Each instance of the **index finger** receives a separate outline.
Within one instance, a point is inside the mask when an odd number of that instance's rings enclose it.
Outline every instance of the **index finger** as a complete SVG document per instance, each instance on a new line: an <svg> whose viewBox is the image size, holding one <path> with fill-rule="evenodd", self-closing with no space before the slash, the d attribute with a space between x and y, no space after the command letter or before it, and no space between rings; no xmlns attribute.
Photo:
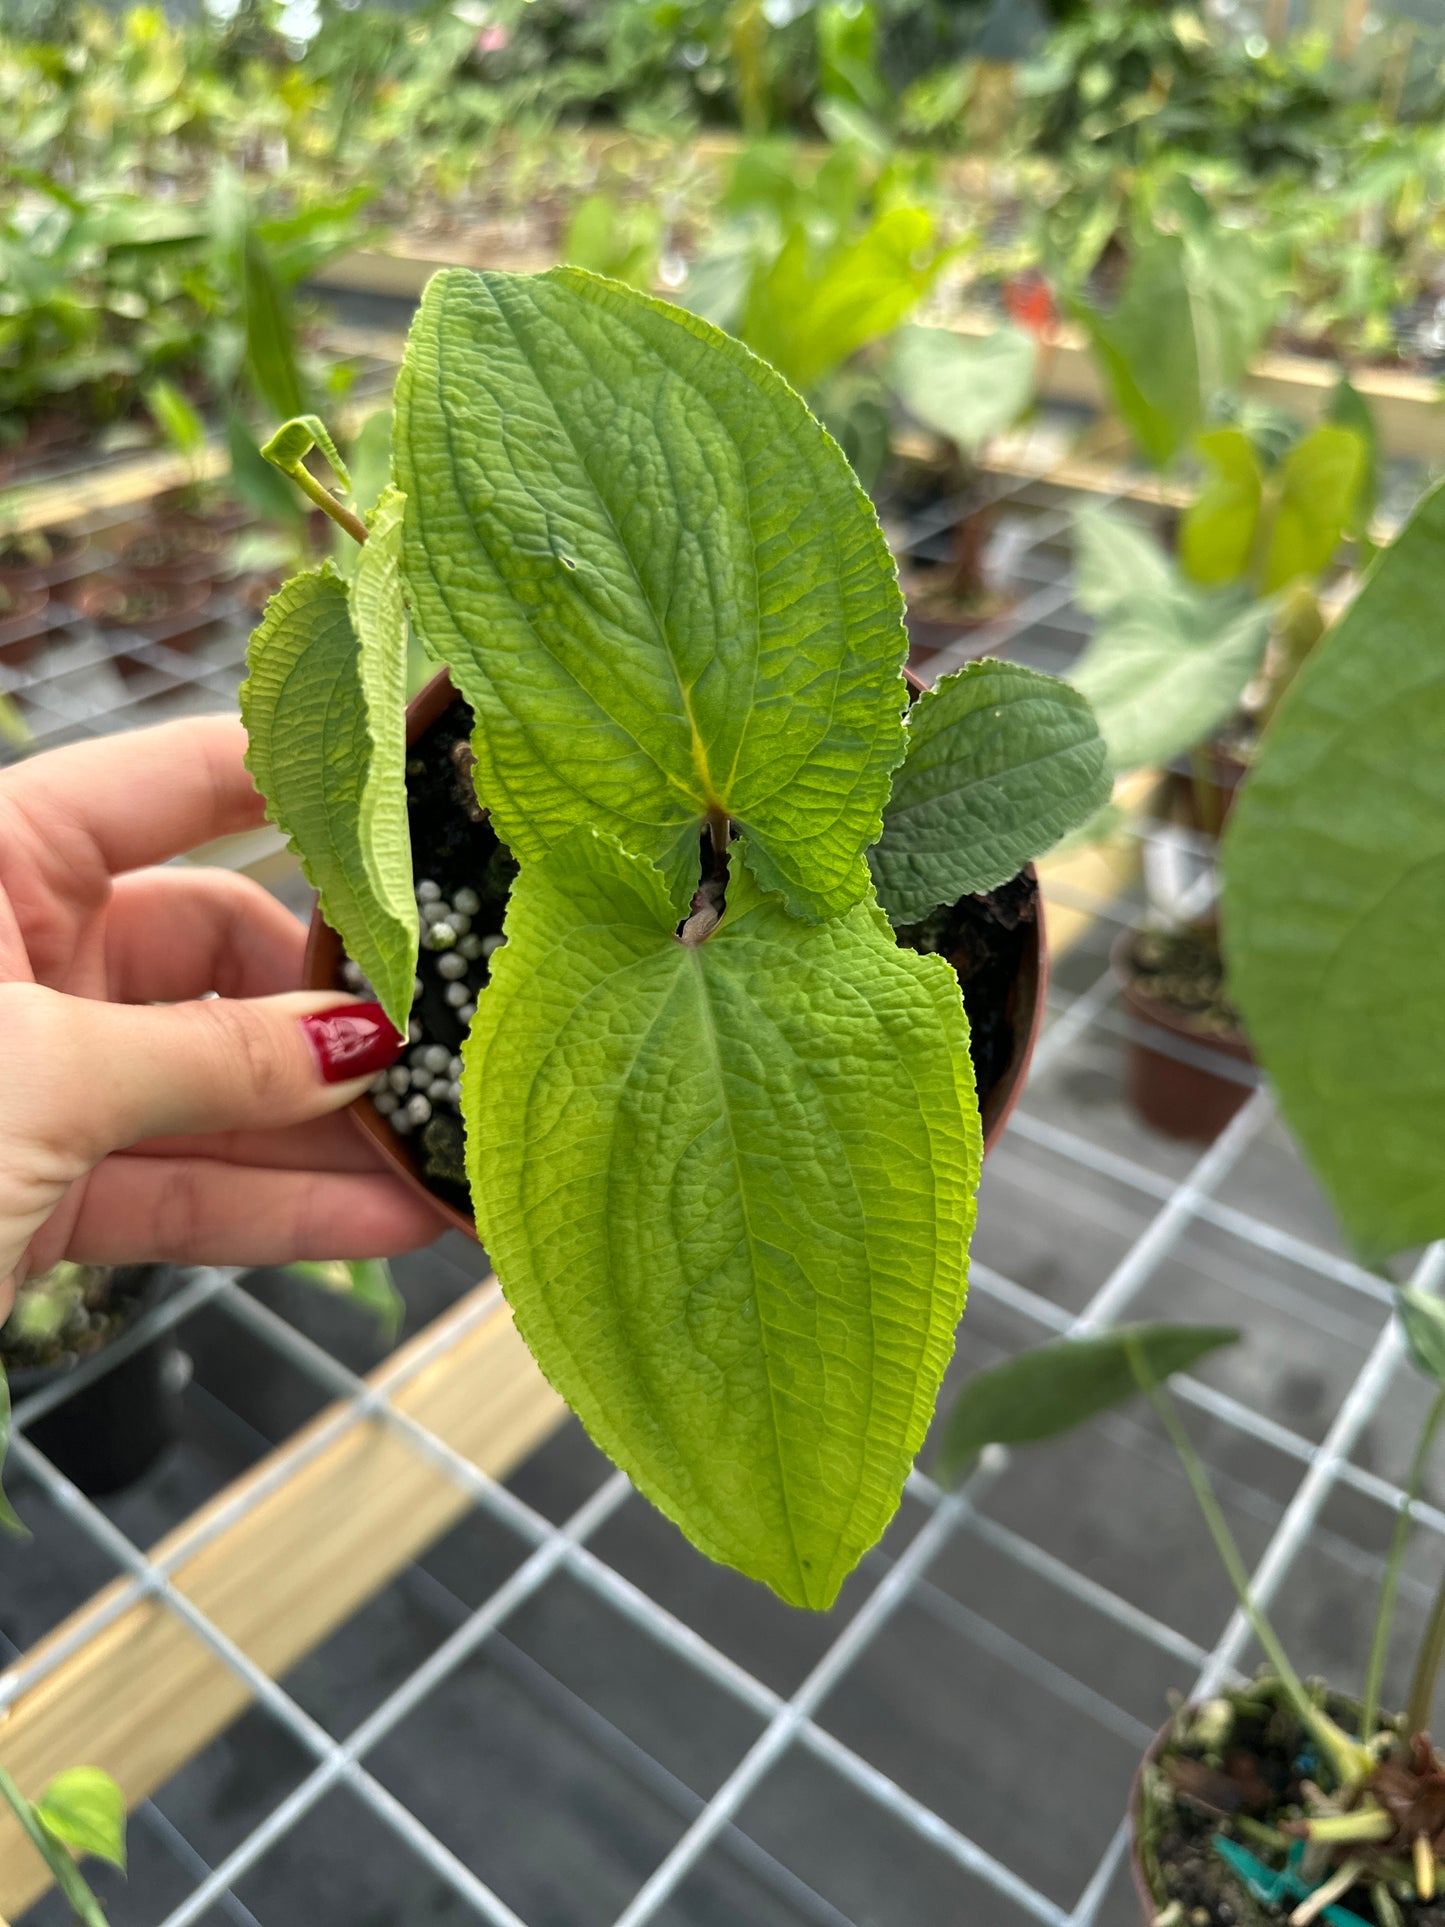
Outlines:
<svg viewBox="0 0 1445 1927"><path fill-rule="evenodd" d="M30 863L64 881L67 893L98 872L109 877L159 863L214 839L256 828L265 820L264 805L243 762L247 737L238 717L189 719L46 752L0 773L0 815L6 819L0 850L22 846Z"/></svg>

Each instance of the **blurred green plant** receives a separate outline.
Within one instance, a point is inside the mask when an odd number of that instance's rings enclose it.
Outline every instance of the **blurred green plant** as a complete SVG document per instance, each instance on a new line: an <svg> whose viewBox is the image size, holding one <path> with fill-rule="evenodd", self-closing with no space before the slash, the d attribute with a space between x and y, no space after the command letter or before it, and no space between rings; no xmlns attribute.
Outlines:
<svg viewBox="0 0 1445 1927"><path fill-rule="evenodd" d="M107 1927L106 1916L76 1864L76 1855L92 1854L126 1870L126 1812L123 1794L113 1778L97 1767L81 1766L62 1771L50 1781L36 1802L27 1800L10 1774L0 1767L0 1799L11 1810L28 1840L44 1862L76 1920L88 1927Z"/></svg>

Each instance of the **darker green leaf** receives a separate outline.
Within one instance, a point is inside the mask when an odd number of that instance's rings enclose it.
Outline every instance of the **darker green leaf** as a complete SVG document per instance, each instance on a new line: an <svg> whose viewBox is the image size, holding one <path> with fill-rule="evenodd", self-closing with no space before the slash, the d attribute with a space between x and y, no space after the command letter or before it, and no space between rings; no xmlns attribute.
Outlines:
<svg viewBox="0 0 1445 1927"><path fill-rule="evenodd" d="M1111 791L1105 748L1088 701L1070 685L1022 665L985 659L968 665L920 697L908 712L908 750L884 814L883 836L868 854L880 902L894 923L914 921L962 896L995 888L1104 806Z"/></svg>
<svg viewBox="0 0 1445 1927"><path fill-rule="evenodd" d="M943 1425L938 1464L940 1479L955 1480L986 1444L1029 1444L1056 1436L1129 1399L1142 1389L1136 1370L1136 1359L1151 1381L1158 1382L1188 1368L1213 1351L1239 1341L1241 1334L1233 1328L1160 1324L1121 1327L1107 1332L1049 1344L977 1374L967 1382Z"/></svg>

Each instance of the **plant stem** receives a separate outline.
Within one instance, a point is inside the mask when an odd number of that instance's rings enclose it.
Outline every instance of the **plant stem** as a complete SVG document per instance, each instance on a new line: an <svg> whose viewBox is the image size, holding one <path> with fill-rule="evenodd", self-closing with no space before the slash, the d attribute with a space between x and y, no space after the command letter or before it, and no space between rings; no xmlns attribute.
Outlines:
<svg viewBox="0 0 1445 1927"><path fill-rule="evenodd" d="M1173 1445L1240 1606L1297 1715L1330 1760L1344 1788L1357 1786L1373 1766L1373 1757L1349 1738L1310 1698L1267 1617L1254 1598L1249 1575L1209 1481L1207 1471L1166 1390L1153 1375L1137 1339L1129 1339L1126 1348L1137 1384L1148 1398Z"/></svg>
<svg viewBox="0 0 1445 1927"><path fill-rule="evenodd" d="M1433 1402L1415 1450L1403 1502L1398 1513L1386 1563L1368 1663L1359 1738L1366 1744L1373 1738L1377 1721L1384 1668L1403 1558L1408 1541L1412 1511L1420 1493L1427 1458L1445 1413L1445 1388L1441 1389Z"/></svg>
<svg viewBox="0 0 1445 1927"><path fill-rule="evenodd" d="M87 1927L108 1927L103 1912L68 1851L48 1836L37 1817L33 1807L7 1772L0 1767L0 1803L8 1805L21 1827L50 1872L77 1919Z"/></svg>
<svg viewBox="0 0 1445 1927"><path fill-rule="evenodd" d="M1442 1576L1418 1654L1406 1714L1406 1732L1410 1735L1420 1732L1428 1732L1439 1671L1445 1652L1445 1575Z"/></svg>
<svg viewBox="0 0 1445 1927"><path fill-rule="evenodd" d="M303 462L299 462L284 469L310 499L359 544L364 544L369 536L366 526L357 515L338 500L305 466Z"/></svg>

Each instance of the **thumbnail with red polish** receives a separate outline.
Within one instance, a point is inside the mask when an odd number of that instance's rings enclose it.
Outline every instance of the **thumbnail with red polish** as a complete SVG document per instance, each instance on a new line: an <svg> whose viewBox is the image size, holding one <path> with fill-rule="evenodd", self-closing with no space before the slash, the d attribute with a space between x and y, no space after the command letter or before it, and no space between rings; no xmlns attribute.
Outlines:
<svg viewBox="0 0 1445 1927"><path fill-rule="evenodd" d="M336 1083L373 1075L393 1065L405 1047L406 1039L398 1034L379 1004L362 1002L337 1006L307 1015L299 1020L324 1082Z"/></svg>

